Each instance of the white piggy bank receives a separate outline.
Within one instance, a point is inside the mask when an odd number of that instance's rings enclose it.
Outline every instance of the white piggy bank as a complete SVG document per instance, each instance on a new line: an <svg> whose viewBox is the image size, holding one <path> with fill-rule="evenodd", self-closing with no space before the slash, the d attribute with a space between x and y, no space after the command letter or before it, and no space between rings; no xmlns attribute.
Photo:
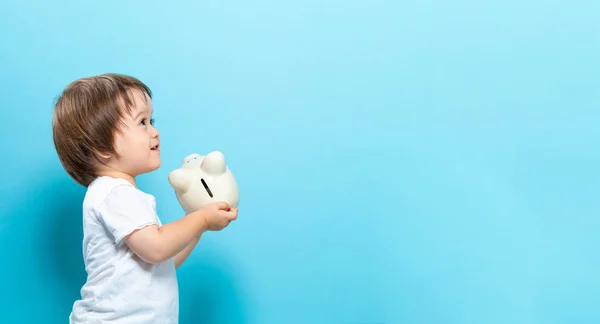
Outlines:
<svg viewBox="0 0 600 324"><path fill-rule="evenodd" d="M207 203L220 201L224 201L233 207L237 207L239 200L239 196L238 187L233 175L226 164L224 155L220 151L215 151L203 156L195 153L191 154L184 158L181 167L170 172L168 176L169 183L175 191L178 201L187 214L197 210Z"/></svg>

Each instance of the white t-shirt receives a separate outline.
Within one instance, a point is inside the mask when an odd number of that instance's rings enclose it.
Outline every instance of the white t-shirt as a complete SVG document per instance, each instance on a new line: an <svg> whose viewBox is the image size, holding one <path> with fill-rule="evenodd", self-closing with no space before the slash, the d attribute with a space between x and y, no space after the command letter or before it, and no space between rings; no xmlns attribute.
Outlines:
<svg viewBox="0 0 600 324"><path fill-rule="evenodd" d="M144 262L129 249L122 239L133 231L151 224L162 225L156 211L156 206L154 197L141 191L125 180L107 177L99 177L89 185L83 204L83 255L88 278L81 290L81 300L75 301L70 318L70 324L96 323L137 324L151 323L170 324L177 324L179 306L177 277L173 258L156 265Z"/></svg>

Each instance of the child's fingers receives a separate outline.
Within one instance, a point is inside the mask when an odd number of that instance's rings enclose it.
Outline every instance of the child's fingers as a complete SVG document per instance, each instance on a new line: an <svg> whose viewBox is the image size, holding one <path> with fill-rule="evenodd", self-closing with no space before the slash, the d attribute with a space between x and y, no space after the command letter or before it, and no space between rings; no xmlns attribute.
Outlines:
<svg viewBox="0 0 600 324"><path fill-rule="evenodd" d="M221 201L220 201L216 203L218 209L228 211L232 208L230 206L227 202Z"/></svg>
<svg viewBox="0 0 600 324"><path fill-rule="evenodd" d="M233 220L237 219L238 213L238 212L237 208L232 208L227 214L229 219L232 220Z"/></svg>

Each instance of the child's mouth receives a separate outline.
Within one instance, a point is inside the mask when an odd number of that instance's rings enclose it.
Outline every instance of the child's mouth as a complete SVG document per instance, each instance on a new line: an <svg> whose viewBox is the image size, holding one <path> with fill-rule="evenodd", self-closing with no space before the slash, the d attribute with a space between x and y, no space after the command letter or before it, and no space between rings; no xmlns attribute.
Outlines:
<svg viewBox="0 0 600 324"><path fill-rule="evenodd" d="M159 148L159 144L155 145L155 146L150 149L152 150L158 150Z"/></svg>

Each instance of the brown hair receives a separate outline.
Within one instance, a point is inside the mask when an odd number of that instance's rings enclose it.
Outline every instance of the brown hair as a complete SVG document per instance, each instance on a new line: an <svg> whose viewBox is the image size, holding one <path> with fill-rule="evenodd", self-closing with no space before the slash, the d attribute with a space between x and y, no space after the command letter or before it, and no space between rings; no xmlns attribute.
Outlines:
<svg viewBox="0 0 600 324"><path fill-rule="evenodd" d="M152 98L151 90L141 81L133 77L120 74L103 74L75 80L67 86L57 100L55 105L52 128L54 144L61 163L69 175L78 183L86 187L97 177L92 161L95 157L95 153L116 154L114 147L114 132L118 130L118 124L122 119L124 112L129 112L133 104L131 90L138 90Z"/></svg>

